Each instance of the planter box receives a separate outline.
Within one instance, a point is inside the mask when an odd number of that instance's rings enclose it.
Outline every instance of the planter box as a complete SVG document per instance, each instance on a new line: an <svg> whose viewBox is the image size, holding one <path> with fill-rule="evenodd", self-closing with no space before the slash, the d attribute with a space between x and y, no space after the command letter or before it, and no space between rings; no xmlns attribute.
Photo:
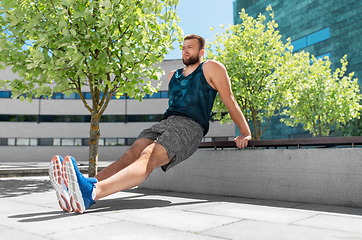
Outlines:
<svg viewBox="0 0 362 240"><path fill-rule="evenodd" d="M161 169L156 169L143 184L138 187L149 189L231 196L250 198L288 201L343 206L362 207L362 148L325 148L323 149L275 149L253 150L199 150L189 159L165 173Z"/></svg>

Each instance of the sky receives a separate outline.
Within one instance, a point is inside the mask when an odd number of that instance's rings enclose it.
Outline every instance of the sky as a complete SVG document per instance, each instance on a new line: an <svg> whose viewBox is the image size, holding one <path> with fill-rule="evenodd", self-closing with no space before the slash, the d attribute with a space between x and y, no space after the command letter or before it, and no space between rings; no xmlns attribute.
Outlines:
<svg viewBox="0 0 362 240"><path fill-rule="evenodd" d="M209 39L210 42L213 41L215 33L217 32L221 33L220 25L222 24L226 27L233 24L233 4L234 0L179 0L179 3L177 7L177 13L180 19L179 25L182 29L185 35L192 34L196 34L202 36L205 40ZM181 50L179 50L178 43L174 43L175 49L171 51L168 55L166 55L165 59L181 59ZM211 32L210 28L215 27L215 32Z"/></svg>

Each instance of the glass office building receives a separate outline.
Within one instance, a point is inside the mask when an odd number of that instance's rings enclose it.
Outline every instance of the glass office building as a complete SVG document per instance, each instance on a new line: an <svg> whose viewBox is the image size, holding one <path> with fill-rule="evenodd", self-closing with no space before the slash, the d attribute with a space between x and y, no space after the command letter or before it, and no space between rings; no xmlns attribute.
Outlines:
<svg viewBox="0 0 362 240"><path fill-rule="evenodd" d="M318 58L328 56L332 63L332 70L341 67L340 59L346 54L348 62L347 69L347 74L353 71L355 73L354 77L359 79L360 87L362 83L362 0L301 0L296 1L278 0L237 0L233 2L234 24L240 23L239 12L243 7L250 16L257 17L259 13L268 16L266 9L270 4L275 14L275 20L278 24L278 28L284 42L290 36L295 52L304 51L311 53ZM298 137L306 137L310 135L303 131L301 127L295 128L287 127L279 121L279 117L275 117L269 125L262 138L263 139L293 138Z"/></svg>

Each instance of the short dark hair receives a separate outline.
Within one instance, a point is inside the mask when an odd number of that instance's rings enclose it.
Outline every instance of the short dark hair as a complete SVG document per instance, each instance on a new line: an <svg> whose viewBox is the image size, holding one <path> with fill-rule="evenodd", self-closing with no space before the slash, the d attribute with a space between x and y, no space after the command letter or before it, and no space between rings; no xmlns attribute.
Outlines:
<svg viewBox="0 0 362 240"><path fill-rule="evenodd" d="M186 40L193 39L197 39L199 41L200 49L201 50L205 48L205 41L203 37L197 35L191 34L189 35L188 35L184 37L184 41Z"/></svg>

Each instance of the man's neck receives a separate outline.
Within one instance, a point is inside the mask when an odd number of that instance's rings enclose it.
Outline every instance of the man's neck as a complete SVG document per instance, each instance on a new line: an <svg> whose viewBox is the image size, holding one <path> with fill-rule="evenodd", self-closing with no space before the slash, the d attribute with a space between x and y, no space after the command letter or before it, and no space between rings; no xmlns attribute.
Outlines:
<svg viewBox="0 0 362 240"><path fill-rule="evenodd" d="M185 68L183 70L183 75L186 76L187 76L193 72L201 63L201 61L198 62L194 64L185 66Z"/></svg>

